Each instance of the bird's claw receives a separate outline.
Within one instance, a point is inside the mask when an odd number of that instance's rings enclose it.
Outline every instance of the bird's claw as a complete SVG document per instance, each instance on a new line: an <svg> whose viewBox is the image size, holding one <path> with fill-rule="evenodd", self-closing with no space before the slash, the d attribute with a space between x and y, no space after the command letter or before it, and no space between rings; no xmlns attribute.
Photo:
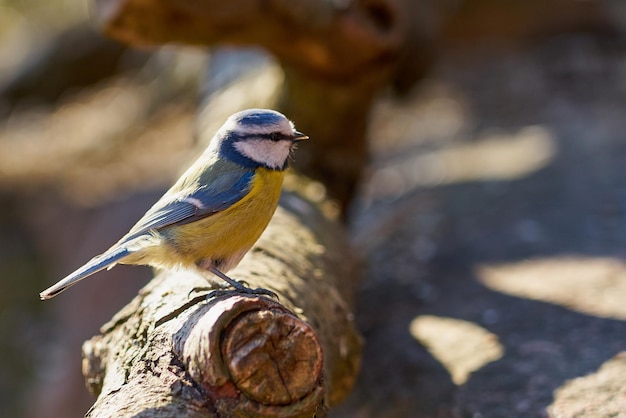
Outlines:
<svg viewBox="0 0 626 418"><path fill-rule="evenodd" d="M188 292L187 296L188 300L190 298L192 293L198 293L208 291L214 289L210 287L194 287Z"/></svg>
<svg viewBox="0 0 626 418"><path fill-rule="evenodd" d="M252 289L246 287L242 289L222 289L214 290L208 293L206 297L207 301L211 299L221 297L226 295L235 293L240 294L252 295L267 296L274 299L279 300L278 295L274 292L266 289L260 288Z"/></svg>

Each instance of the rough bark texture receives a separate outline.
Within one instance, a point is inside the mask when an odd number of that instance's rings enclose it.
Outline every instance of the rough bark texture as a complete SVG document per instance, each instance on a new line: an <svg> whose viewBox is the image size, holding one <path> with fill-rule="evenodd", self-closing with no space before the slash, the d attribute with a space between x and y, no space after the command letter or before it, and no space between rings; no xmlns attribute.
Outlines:
<svg viewBox="0 0 626 418"><path fill-rule="evenodd" d="M89 390L99 398L87 415L91 417L159 416L196 417L216 416L295 417L324 416L327 407L345 398L353 383L359 366L361 341L350 314L352 273L341 228L318 213L315 206L294 194L288 194L262 238L231 276L252 286L271 289L279 295L279 301L230 293L205 301L205 292L196 293L195 288L208 286L206 277L190 272L164 272L151 281L135 299L102 328L102 334L85 343L83 369Z"/></svg>

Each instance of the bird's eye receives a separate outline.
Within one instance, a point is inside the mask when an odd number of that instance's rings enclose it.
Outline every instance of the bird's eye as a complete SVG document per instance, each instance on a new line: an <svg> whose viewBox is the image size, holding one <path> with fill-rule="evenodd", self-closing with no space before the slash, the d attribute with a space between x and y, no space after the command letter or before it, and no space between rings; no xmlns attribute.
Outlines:
<svg viewBox="0 0 626 418"><path fill-rule="evenodd" d="M270 139L273 141L278 141L282 139L282 135L278 132L272 132L270 136Z"/></svg>

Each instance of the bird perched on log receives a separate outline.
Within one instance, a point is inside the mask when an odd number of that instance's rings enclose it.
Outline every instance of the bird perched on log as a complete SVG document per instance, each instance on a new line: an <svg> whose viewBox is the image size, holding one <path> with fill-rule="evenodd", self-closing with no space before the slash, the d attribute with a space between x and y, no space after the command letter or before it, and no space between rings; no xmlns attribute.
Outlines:
<svg viewBox="0 0 626 418"><path fill-rule="evenodd" d="M181 177L116 244L40 294L42 300L54 297L79 281L105 268L109 269L118 264L150 265L159 268L192 268L212 273L226 281L238 291L244 293L274 295L271 291L264 289L251 289L224 274L236 266L257 240L268 224L277 206L288 160L298 142L309 138L296 130L292 122L279 112L263 109L250 109L232 115L216 133L206 150Z"/></svg>

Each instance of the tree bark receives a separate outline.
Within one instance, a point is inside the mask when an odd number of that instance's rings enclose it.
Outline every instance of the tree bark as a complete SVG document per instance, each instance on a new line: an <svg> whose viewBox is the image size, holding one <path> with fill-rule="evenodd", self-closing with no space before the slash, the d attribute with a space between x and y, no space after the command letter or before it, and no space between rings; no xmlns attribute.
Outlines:
<svg viewBox="0 0 626 418"><path fill-rule="evenodd" d="M231 276L253 287L264 287L277 293L279 301L230 293L206 300L206 292L195 292L194 288L207 287L206 277L191 272L173 271L163 272L150 282L137 297L101 329L102 333L84 344L83 372L89 389L98 398L87 415L91 417L209 417L299 417L324 416L327 408L345 397L353 384L359 365L361 342L350 311L354 286L353 264L347 257L345 236L337 223L322 216L314 205L295 194L289 193L284 196L273 220L257 244Z"/></svg>

